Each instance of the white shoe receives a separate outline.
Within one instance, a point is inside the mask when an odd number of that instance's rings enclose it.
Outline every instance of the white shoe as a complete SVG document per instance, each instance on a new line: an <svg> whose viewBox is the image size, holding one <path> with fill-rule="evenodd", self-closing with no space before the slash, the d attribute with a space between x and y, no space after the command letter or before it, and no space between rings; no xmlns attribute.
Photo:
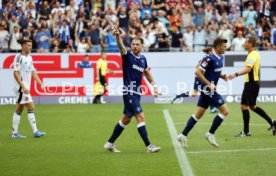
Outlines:
<svg viewBox="0 0 276 176"><path fill-rule="evenodd" d="M215 138L216 137L212 134L208 132L205 134L205 139L209 141L211 145L213 145L215 147L219 147L219 146L216 141Z"/></svg>
<svg viewBox="0 0 276 176"><path fill-rule="evenodd" d="M147 146L147 152L151 153L155 153L160 151L161 149L161 147L158 147L154 145L150 144L151 145Z"/></svg>
<svg viewBox="0 0 276 176"><path fill-rule="evenodd" d="M182 148L187 148L188 146L188 142L187 144L188 141L186 136L181 133L181 135L180 133L177 137L177 139L180 143Z"/></svg>
<svg viewBox="0 0 276 176"><path fill-rule="evenodd" d="M107 142L106 143L104 146L104 150L105 149L111 152L116 152L114 153L122 152L120 151L119 151L113 143Z"/></svg>

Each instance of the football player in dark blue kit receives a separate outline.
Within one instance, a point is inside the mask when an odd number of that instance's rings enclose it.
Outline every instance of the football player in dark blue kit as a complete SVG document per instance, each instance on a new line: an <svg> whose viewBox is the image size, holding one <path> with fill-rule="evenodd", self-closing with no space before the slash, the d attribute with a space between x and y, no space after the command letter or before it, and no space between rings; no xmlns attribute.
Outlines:
<svg viewBox="0 0 276 176"><path fill-rule="evenodd" d="M190 94L189 92L185 92L175 96L171 102L172 104L178 99L180 98L191 97L189 96L194 97L198 95L198 93L199 89L198 89L201 84L201 82L196 76L195 79L192 93ZM212 49L211 47L207 47L203 49L204 50L202 51L208 55L212 54ZM210 112L212 113L216 113L217 111L216 107L214 105L210 104ZM199 65L201 61L201 59L196 67L196 69Z"/></svg>
<svg viewBox="0 0 276 176"><path fill-rule="evenodd" d="M204 114L209 105L212 104L218 108L219 112L215 117L211 126L210 130L205 135L205 139L209 141L211 145L216 146L214 147L219 147L215 139L214 134L217 129L223 121L228 114L228 108L220 94L216 90L216 86L220 77L227 81L227 75L222 73L224 54L226 47L227 40L222 38L216 38L214 41L214 50L212 54L204 57L195 72L196 75L202 83L199 89L201 93L198 102L196 112L189 119L186 124L186 125L181 134L178 135L177 139L181 144L182 147L187 147L187 136L197 122Z"/></svg>
<svg viewBox="0 0 276 176"><path fill-rule="evenodd" d="M114 28L113 33L116 37L118 46L122 57L123 69L123 84L124 82L123 94L124 108L123 115L121 119L115 126L112 134L104 146L105 149L114 152L120 152L114 144L115 141L120 135L126 126L126 125L130 123L132 115L136 117L137 123L137 128L140 135L144 143L147 148L147 152L154 153L160 151L160 147L158 147L150 143L147 132L145 124L145 120L143 111L140 104L141 90L141 82L143 74L152 85L154 88L154 96L158 96L158 92L153 78L148 68L147 63L145 56L139 54L142 48L143 40L137 37L132 39L131 46L131 51L127 51L123 44L122 39L119 32L117 28Z"/></svg>

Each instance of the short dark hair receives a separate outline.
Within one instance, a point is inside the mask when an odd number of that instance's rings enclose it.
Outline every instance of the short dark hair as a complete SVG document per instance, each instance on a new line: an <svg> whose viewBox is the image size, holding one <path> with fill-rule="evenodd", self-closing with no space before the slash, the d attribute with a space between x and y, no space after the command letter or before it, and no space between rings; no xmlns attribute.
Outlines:
<svg viewBox="0 0 276 176"><path fill-rule="evenodd" d="M24 39L21 41L21 45L25 45L23 44L30 42L32 43L32 40L28 39Z"/></svg>
<svg viewBox="0 0 276 176"><path fill-rule="evenodd" d="M141 44L143 44L144 43L142 38L138 37L134 37L133 40L140 40Z"/></svg>
<svg viewBox="0 0 276 176"><path fill-rule="evenodd" d="M204 53L209 54L211 51L212 53L212 47L208 46L202 50Z"/></svg>
<svg viewBox="0 0 276 176"><path fill-rule="evenodd" d="M227 39L218 37L218 39L217 37L214 41L214 48L216 48L224 43L227 43Z"/></svg>
<svg viewBox="0 0 276 176"><path fill-rule="evenodd" d="M256 47L257 43L257 38L254 36L249 36L247 37L249 42L250 43L251 43L253 47Z"/></svg>

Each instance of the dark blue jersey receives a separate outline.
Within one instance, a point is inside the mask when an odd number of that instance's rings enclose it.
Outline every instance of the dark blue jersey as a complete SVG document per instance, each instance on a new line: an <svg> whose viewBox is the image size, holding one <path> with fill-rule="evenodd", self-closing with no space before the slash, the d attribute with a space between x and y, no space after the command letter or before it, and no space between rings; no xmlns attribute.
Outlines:
<svg viewBox="0 0 276 176"><path fill-rule="evenodd" d="M92 65L91 64L89 61L82 61L82 62L78 64L78 68L91 68Z"/></svg>
<svg viewBox="0 0 276 176"><path fill-rule="evenodd" d="M123 55L122 57L123 69L123 76L124 88L124 92L139 94L141 94L141 84L143 73L148 67L147 62L145 56L141 55L139 57L134 55L131 51L127 51L126 55Z"/></svg>
<svg viewBox="0 0 276 176"><path fill-rule="evenodd" d="M219 56L213 53L213 54L205 56L202 60L199 66L201 70L203 70L205 78L210 82L215 85L217 85L223 66L224 59L224 55L221 55ZM206 84L202 83L202 87L206 86L204 85Z"/></svg>

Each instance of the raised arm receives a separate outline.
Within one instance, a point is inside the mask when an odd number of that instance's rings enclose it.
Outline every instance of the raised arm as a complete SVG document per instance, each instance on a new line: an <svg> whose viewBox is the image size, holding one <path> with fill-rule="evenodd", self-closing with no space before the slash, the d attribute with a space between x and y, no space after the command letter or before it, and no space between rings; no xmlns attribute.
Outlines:
<svg viewBox="0 0 276 176"><path fill-rule="evenodd" d="M123 43L119 30L117 27L114 27L113 32L112 31L113 35L117 36L116 37L117 45L118 45L120 52L122 56L125 55L126 55L127 51Z"/></svg>

